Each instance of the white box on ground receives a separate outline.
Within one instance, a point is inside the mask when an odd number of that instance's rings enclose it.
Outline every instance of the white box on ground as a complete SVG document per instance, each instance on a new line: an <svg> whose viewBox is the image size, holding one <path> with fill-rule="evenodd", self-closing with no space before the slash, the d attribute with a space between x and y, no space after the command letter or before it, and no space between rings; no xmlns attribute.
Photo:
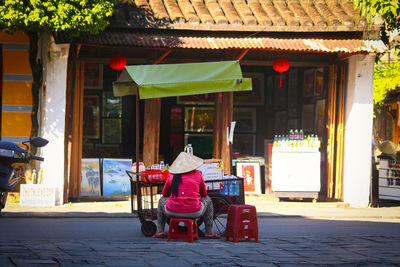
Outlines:
<svg viewBox="0 0 400 267"><path fill-rule="evenodd" d="M60 204L56 201L60 198L58 196L59 192L58 187L44 185L40 184L22 184L20 188L20 206L55 206Z"/></svg>

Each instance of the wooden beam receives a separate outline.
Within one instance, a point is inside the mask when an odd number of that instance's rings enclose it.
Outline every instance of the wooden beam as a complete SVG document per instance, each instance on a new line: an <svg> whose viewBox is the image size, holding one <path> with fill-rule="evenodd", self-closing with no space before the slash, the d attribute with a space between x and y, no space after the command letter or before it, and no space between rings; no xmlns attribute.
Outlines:
<svg viewBox="0 0 400 267"><path fill-rule="evenodd" d="M170 49L164 53L161 57L156 60L155 60L153 64L155 65L161 63L163 59L164 60L172 51L172 49Z"/></svg>
<svg viewBox="0 0 400 267"><path fill-rule="evenodd" d="M158 97L157 99L145 99L144 128L144 132L143 155L143 159L145 166L149 166L155 163L159 163L159 147L160 125L161 101Z"/></svg>
<svg viewBox="0 0 400 267"><path fill-rule="evenodd" d="M242 51L237 58L238 61L241 61L244 56L248 53L249 49L246 49Z"/></svg>

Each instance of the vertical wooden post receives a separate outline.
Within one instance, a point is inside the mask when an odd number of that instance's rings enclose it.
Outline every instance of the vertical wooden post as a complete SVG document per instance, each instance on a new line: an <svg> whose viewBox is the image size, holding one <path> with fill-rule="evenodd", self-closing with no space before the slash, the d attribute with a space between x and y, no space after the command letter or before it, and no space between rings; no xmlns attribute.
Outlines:
<svg viewBox="0 0 400 267"><path fill-rule="evenodd" d="M339 65L340 78L340 82L338 88L338 97L337 102L338 106L337 119L337 129L336 140L337 144L336 149L336 160L335 181L335 198L338 199L343 200L343 167L344 145L344 120L345 92L347 76L346 77L347 70L347 66L345 62Z"/></svg>
<svg viewBox="0 0 400 267"><path fill-rule="evenodd" d="M161 100L161 99L157 98L155 99L149 99L145 100L144 128L144 132L143 155L143 159L145 166L149 166L152 164L159 162L159 148L160 126Z"/></svg>
<svg viewBox="0 0 400 267"><path fill-rule="evenodd" d="M327 143L327 198L333 198L334 186L334 178L335 146L335 142L336 120L336 94L337 72L337 65L335 64L329 67L329 85L328 92L327 111L328 115L327 120L327 125L326 125L328 133L327 134L328 138Z"/></svg>
<svg viewBox="0 0 400 267"><path fill-rule="evenodd" d="M82 145L83 123L83 111L84 77L84 62L77 60L73 60L68 63L72 64L72 68L69 68L68 74L69 74L67 86L67 99L66 122L66 147L68 164L68 198L78 198L80 195L81 173Z"/></svg>
<svg viewBox="0 0 400 267"><path fill-rule="evenodd" d="M213 131L213 158L216 159L221 159L221 153L222 131L222 119L223 115L222 110L223 110L222 105L222 93L216 93L215 102L214 124Z"/></svg>
<svg viewBox="0 0 400 267"><path fill-rule="evenodd" d="M231 124L233 116L233 92L223 92L222 95L222 100L220 104L217 98L216 109L216 115L214 129L214 150L213 156L220 159L222 159L224 166L224 174L231 174L232 168L231 147L227 143L227 127ZM221 156L217 157L216 156Z"/></svg>

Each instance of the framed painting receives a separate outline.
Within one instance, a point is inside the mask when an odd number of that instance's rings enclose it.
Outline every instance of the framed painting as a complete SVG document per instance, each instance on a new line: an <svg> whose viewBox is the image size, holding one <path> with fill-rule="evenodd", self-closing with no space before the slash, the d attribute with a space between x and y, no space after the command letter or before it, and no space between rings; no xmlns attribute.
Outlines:
<svg viewBox="0 0 400 267"><path fill-rule="evenodd" d="M315 70L315 86L314 95L317 96L321 96L323 95L324 77L324 68L319 68Z"/></svg>
<svg viewBox="0 0 400 267"><path fill-rule="evenodd" d="M314 69L308 69L304 71L303 91L303 97L310 97L314 95L314 85L315 73Z"/></svg>
<svg viewBox="0 0 400 267"><path fill-rule="evenodd" d="M305 104L304 106L303 104L302 117L302 129L306 132L310 132L314 131L314 104Z"/></svg>
<svg viewBox="0 0 400 267"><path fill-rule="evenodd" d="M214 121L214 108L212 107L185 107L185 117L184 122L185 128L185 132L211 132L213 131Z"/></svg>
<svg viewBox="0 0 400 267"><path fill-rule="evenodd" d="M102 64L94 63L85 63L84 72L84 89L100 89L100 91L103 87L103 66Z"/></svg>
<svg viewBox="0 0 400 267"><path fill-rule="evenodd" d="M111 119L107 118L102 120L103 125L102 138L102 143L109 144L120 144L122 139L121 134L122 125L121 119Z"/></svg>
<svg viewBox="0 0 400 267"><path fill-rule="evenodd" d="M256 141L256 135L254 134L243 134L237 133L239 134L234 134L233 139L232 149L233 153L236 153L236 155L247 156L251 156L255 155Z"/></svg>
<svg viewBox="0 0 400 267"><path fill-rule="evenodd" d="M83 196L99 196L101 195L100 188L100 167L99 158L83 158L82 160L81 175L81 191L80 195Z"/></svg>
<svg viewBox="0 0 400 267"><path fill-rule="evenodd" d="M252 79L252 91L236 92L234 92L234 104L237 105L264 105L264 74L262 73L243 73L243 77Z"/></svg>
<svg viewBox="0 0 400 267"><path fill-rule="evenodd" d="M185 104L204 105L213 105L215 100L215 93L211 93L207 94L194 95L182 96L178 96L177 99L177 103L180 104Z"/></svg>
<svg viewBox="0 0 400 267"><path fill-rule="evenodd" d="M100 106L100 100L98 95L85 95L84 97L83 110L83 138L92 139L98 139L100 136L100 112L99 114Z"/></svg>
<svg viewBox="0 0 400 267"><path fill-rule="evenodd" d="M117 159L103 158L103 196L125 196L130 195L130 182L129 178L126 173L126 170L132 171L132 160L128 159Z"/></svg>
<svg viewBox="0 0 400 267"><path fill-rule="evenodd" d="M233 112L233 121L236 121L235 130L235 132L256 132L256 109L254 108L235 108Z"/></svg>
<svg viewBox="0 0 400 267"><path fill-rule="evenodd" d="M103 117L114 118L121 118L122 114L122 108L121 97L114 97L112 92L104 92L103 95L103 100L102 115Z"/></svg>
<svg viewBox="0 0 400 267"><path fill-rule="evenodd" d="M253 162L249 161L250 162L237 162L236 165L236 176L244 178L244 188L245 194L261 194L261 179L260 164L257 160L257 162Z"/></svg>
<svg viewBox="0 0 400 267"><path fill-rule="evenodd" d="M315 120L315 129L320 138L323 137L324 132L325 120L325 100L323 99L316 101Z"/></svg>

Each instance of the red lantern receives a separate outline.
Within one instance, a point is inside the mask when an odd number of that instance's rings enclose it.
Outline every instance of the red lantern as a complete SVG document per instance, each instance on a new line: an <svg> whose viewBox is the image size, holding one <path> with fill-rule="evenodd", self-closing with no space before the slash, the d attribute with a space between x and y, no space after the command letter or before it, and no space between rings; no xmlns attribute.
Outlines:
<svg viewBox="0 0 400 267"><path fill-rule="evenodd" d="M280 81L280 87L282 87L282 73L287 71L289 69L290 65L288 61L286 59L282 58L277 58L273 63L273 69L281 74Z"/></svg>
<svg viewBox="0 0 400 267"><path fill-rule="evenodd" d="M126 66L127 62L126 58L119 56L121 55L117 55L110 59L110 60L109 64L112 69L117 70L117 72L124 68ZM117 80L118 78L118 73L117 75Z"/></svg>

